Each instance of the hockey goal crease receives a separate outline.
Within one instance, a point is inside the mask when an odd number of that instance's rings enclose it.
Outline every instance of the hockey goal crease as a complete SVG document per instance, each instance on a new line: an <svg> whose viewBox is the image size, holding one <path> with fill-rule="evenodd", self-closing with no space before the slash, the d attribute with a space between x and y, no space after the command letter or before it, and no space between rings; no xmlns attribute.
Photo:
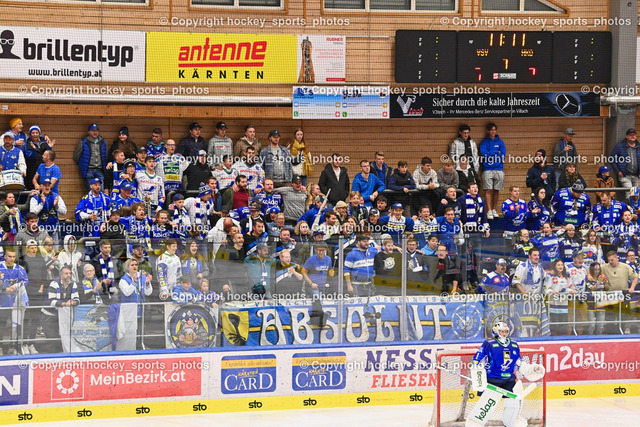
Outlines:
<svg viewBox="0 0 640 427"><path fill-rule="evenodd" d="M472 410L479 398L471 386L471 381L441 369L437 369L436 388L433 411L429 426L464 426L467 417ZM525 399L521 415L527 422L528 426L544 426L546 417L546 376L535 382L536 386L533 390ZM437 357L437 363L445 369L456 372L469 378L472 359L477 350L440 351ZM520 352L523 360L529 363L535 363L546 366L546 353L541 350L521 348ZM486 425L493 426L503 426L502 419L503 405L502 398L498 407ZM517 372L518 379L522 380L525 389L532 383Z"/></svg>

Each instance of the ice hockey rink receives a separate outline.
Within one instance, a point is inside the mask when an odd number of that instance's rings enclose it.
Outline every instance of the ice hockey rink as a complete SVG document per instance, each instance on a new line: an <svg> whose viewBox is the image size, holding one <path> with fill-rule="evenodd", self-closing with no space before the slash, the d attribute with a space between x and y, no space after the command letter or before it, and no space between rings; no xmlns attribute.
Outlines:
<svg viewBox="0 0 640 427"><path fill-rule="evenodd" d="M179 426L202 427L215 425L217 427L227 426L232 427L256 425L262 427L296 427L301 426L310 427L341 426L392 427L427 427L431 414L431 405L425 405L383 406L360 408L324 408L301 410L250 412L181 416L146 417L139 419L130 418L77 421L69 422L29 423L30 426L55 427L83 426L100 427L112 426L125 427L146 427L150 425L157 427ZM579 398L547 400L547 426L555 427L576 426L584 427L623 426L637 425L640 414L640 397L623 397L619 398Z"/></svg>

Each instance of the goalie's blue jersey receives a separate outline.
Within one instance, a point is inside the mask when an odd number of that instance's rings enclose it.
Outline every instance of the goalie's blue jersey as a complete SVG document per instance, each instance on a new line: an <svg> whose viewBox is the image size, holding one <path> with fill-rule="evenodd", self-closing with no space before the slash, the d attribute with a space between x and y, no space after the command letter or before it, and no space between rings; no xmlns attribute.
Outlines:
<svg viewBox="0 0 640 427"><path fill-rule="evenodd" d="M487 371L487 378L511 379L514 375L514 371L519 367L521 362L520 357L520 352L518 344L514 341L509 339L506 345L502 345L494 339L489 340L485 340L475 355L473 359L481 365L485 364Z"/></svg>

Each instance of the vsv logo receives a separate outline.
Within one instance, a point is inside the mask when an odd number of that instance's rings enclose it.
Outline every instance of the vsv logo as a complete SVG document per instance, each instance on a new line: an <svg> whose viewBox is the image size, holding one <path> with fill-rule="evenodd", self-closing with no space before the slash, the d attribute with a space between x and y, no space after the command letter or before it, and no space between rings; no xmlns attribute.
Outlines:
<svg viewBox="0 0 640 427"><path fill-rule="evenodd" d="M15 365L9 365L7 366L0 366L0 406L4 406L26 404L28 403L29 390L28 387L28 369L22 369Z"/></svg>

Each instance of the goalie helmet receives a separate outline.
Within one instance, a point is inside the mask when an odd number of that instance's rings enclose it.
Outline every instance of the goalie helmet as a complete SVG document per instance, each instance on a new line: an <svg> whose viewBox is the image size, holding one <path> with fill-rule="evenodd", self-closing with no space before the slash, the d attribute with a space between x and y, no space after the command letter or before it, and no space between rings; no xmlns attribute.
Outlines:
<svg viewBox="0 0 640 427"><path fill-rule="evenodd" d="M510 330L508 325L504 322L496 322L493 327L492 330L494 337L499 343L503 345L507 343L509 335ZM506 334L501 334L501 332L506 332Z"/></svg>

